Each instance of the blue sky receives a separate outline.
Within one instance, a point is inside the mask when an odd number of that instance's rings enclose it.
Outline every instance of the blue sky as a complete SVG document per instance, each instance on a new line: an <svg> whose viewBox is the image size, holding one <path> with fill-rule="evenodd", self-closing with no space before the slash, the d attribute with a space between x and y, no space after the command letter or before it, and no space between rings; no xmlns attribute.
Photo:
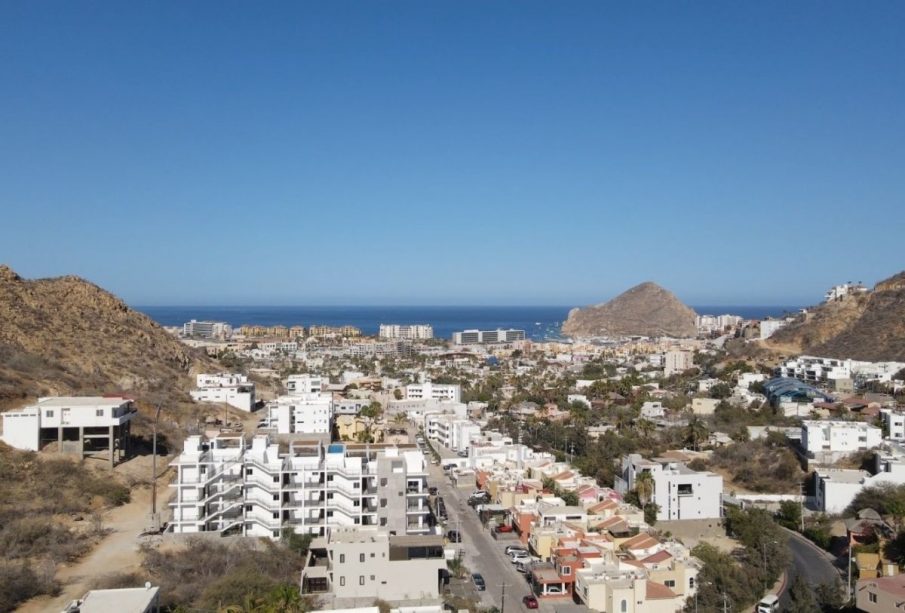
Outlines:
<svg viewBox="0 0 905 613"><path fill-rule="evenodd" d="M656 280L690 304L805 304L817 302L827 286L852 279L872 283L905 268L905 36L905 2L795 2L726 3L376 2L349 3L85 2L0 2L0 259L27 277L79 274L137 304L582 304L602 301L643 280Z"/></svg>

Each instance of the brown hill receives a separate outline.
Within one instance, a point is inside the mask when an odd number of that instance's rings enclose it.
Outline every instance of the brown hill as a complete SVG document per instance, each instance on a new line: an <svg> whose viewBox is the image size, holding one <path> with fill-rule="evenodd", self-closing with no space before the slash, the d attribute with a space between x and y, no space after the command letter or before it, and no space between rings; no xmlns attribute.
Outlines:
<svg viewBox="0 0 905 613"><path fill-rule="evenodd" d="M594 336L619 337L640 335L654 337L664 336L675 337L692 337L696 335L695 320L695 312L679 300L674 294L652 282L646 282L630 289L607 303L589 307L572 309L562 327L563 333L569 336L587 337Z"/></svg>
<svg viewBox="0 0 905 613"><path fill-rule="evenodd" d="M796 321L777 331L765 344L769 348L790 353L804 353L827 357L873 361L905 361L905 271L876 284L872 292L853 295L809 309L807 314L798 317Z"/></svg>
<svg viewBox="0 0 905 613"><path fill-rule="evenodd" d="M37 396L73 393L150 392L166 396L189 385L188 375L193 365L209 365L208 360L185 346L145 315L133 310L118 298L93 284L74 276L33 280L23 279L8 267L0 265L0 407L14 405Z"/></svg>

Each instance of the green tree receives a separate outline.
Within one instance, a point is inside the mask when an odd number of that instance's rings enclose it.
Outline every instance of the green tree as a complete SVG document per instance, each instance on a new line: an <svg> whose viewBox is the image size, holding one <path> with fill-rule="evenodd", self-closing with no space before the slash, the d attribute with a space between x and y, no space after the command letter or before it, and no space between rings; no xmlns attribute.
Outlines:
<svg viewBox="0 0 905 613"><path fill-rule="evenodd" d="M789 589L790 597L790 603L787 611L790 613L820 613L820 608L809 586L803 578L801 574L797 573L791 584Z"/></svg>
<svg viewBox="0 0 905 613"><path fill-rule="evenodd" d="M691 445L694 450L697 450L702 443L708 439L709 431L705 423L697 415L693 415L685 429L685 442Z"/></svg>
<svg viewBox="0 0 905 613"><path fill-rule="evenodd" d="M635 489L642 507L646 507L653 495L655 488L655 484L653 476L650 471L642 471L635 477Z"/></svg>
<svg viewBox="0 0 905 613"><path fill-rule="evenodd" d="M801 522L801 508L798 502L787 500L780 502L780 508L776 516L777 522L784 527L793 530L798 530Z"/></svg>

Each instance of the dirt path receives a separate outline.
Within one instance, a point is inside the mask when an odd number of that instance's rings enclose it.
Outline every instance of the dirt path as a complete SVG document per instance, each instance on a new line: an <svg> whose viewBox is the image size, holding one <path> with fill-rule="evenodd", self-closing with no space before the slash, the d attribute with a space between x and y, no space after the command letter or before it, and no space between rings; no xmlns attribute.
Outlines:
<svg viewBox="0 0 905 613"><path fill-rule="evenodd" d="M104 513L104 526L112 531L87 555L75 563L59 567L55 577L62 584L62 593L56 597L41 596L28 601L16 610L25 613L35 613L63 610L68 603L83 596L90 588L92 583L105 575L131 572L140 570L141 557L138 550L141 542L138 536L147 527L151 495L149 487L132 490L131 502ZM158 504L167 494L166 483L158 485Z"/></svg>

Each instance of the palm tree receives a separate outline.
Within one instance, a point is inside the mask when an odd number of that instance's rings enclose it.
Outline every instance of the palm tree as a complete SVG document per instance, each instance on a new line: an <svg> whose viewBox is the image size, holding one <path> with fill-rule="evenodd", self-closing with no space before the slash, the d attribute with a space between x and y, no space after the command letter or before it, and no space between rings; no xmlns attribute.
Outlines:
<svg viewBox="0 0 905 613"><path fill-rule="evenodd" d="M636 428L643 438L648 439L655 428L655 424L651 421L644 418L639 418L635 423Z"/></svg>
<svg viewBox="0 0 905 613"><path fill-rule="evenodd" d="M695 451L698 449L699 444L707 438L709 434L709 430L702 420L698 416L693 416L689 422L686 431L686 442L690 443Z"/></svg>
<svg viewBox="0 0 905 613"><path fill-rule="evenodd" d="M300 593L298 588L289 584L281 584L272 590L267 596L264 602L264 608L269 613L304 613L307 609L306 604Z"/></svg>
<svg viewBox="0 0 905 613"><path fill-rule="evenodd" d="M635 489L639 499L642 508L646 507L653 495L655 486L655 482L651 472L646 470L641 472L636 476L635 483Z"/></svg>

